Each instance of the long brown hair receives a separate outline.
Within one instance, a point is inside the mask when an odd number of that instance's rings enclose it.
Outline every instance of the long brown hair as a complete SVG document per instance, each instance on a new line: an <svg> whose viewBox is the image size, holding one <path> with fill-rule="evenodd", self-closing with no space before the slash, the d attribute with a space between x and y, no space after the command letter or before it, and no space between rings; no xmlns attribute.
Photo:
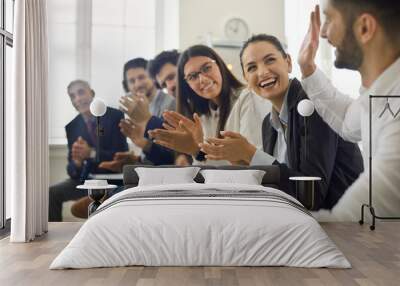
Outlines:
<svg viewBox="0 0 400 286"><path fill-rule="evenodd" d="M193 91L184 78L184 67L191 57L203 56L207 57L215 61L222 75L222 87L220 95L219 116L218 126L216 135L219 136L220 131L224 130L224 127L230 112L231 106L231 93L238 89L243 88L243 84L237 79L227 67L225 63L219 55L212 49L203 45L195 45L185 50L180 57L178 64L177 96L177 111L180 113L191 117L195 113L202 115L210 116L210 100L200 96Z"/></svg>

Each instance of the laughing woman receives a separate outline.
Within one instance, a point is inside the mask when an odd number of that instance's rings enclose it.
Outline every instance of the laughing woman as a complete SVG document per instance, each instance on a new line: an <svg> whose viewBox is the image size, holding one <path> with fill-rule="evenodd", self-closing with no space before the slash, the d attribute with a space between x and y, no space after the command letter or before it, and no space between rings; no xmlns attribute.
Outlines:
<svg viewBox="0 0 400 286"><path fill-rule="evenodd" d="M191 47L183 52L178 63L177 104L177 112L165 112L163 116L167 124L162 125L165 129L157 129L149 132L155 143L159 144L182 153L190 154L198 161L205 161L204 153L200 152L199 143L203 143L203 138L218 136L227 126L231 126L228 122L234 122L234 120L228 120L229 117L235 117L230 114L235 103L241 93L241 97L252 96L248 90L245 90L243 84L237 80L217 53L209 47L201 45L197 45ZM255 132L244 134L252 144L261 145L261 133L259 129L259 133ZM240 132L248 126L242 124L242 130L240 124L231 124L236 126L228 129ZM261 121L253 123L258 125L261 130ZM240 111L236 108L234 113L240 115Z"/></svg>
<svg viewBox="0 0 400 286"><path fill-rule="evenodd" d="M321 118L315 111L307 120L307 136L304 138L304 119L297 111L297 106L299 102L307 97L298 79L288 79L292 68L291 58L285 51L277 38L263 34L251 37L244 45L240 54L241 63L244 76L250 88L262 98L271 102L273 107L271 113L264 118L262 125L263 151L259 150L244 137L238 133L227 131L221 132L222 138L210 138L200 145L207 158L217 160L227 160L231 162L239 162L249 165L262 165L279 164L281 171L281 186L284 191L291 195L295 193L293 185L289 183L289 176L317 176L323 179L317 183L315 209L331 209L337 202L344 192L357 178L363 169L363 165L360 150L356 144L343 141ZM307 157L303 156L307 148Z"/></svg>

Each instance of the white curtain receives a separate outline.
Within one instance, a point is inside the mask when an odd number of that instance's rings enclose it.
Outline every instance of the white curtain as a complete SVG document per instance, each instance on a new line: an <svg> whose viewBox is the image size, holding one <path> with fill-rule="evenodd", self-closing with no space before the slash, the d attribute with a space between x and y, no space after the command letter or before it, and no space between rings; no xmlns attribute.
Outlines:
<svg viewBox="0 0 400 286"><path fill-rule="evenodd" d="M48 93L48 57L46 0L21 0L15 1L14 44L13 52L14 60L13 83L13 92L6 111L7 129L6 154L7 166L7 187L11 189L11 200L12 204L11 217L11 233L10 242L28 242L48 231L48 188L49 184L48 159L47 99Z"/></svg>

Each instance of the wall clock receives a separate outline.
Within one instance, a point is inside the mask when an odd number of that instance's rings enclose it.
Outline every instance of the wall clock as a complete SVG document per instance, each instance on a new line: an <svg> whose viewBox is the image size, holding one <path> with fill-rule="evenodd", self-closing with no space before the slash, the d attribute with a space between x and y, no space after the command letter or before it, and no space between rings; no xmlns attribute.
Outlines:
<svg viewBox="0 0 400 286"><path fill-rule="evenodd" d="M248 39L249 35L249 29L247 24L246 21L241 18L236 17L230 19L226 21L224 28L225 35L228 39L233 40L244 41Z"/></svg>

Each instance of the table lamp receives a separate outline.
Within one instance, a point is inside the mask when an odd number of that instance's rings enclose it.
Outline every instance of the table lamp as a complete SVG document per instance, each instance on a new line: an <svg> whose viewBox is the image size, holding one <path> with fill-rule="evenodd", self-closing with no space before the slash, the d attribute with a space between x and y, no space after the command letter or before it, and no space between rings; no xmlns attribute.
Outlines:
<svg viewBox="0 0 400 286"><path fill-rule="evenodd" d="M103 100L96 98L94 98L90 105L90 111L92 115L96 117L96 162L100 164L100 136L102 136L104 131L101 127L100 124L100 117L102 117L106 112L107 108Z"/></svg>
<svg viewBox="0 0 400 286"><path fill-rule="evenodd" d="M315 206L315 183L321 180L321 177L301 176L296 176L288 178L296 184L296 198L308 209L313 209ZM299 102L297 106L297 110L300 115L304 117L304 160L307 160L307 135L308 137L307 128L307 117L309 117L314 113L315 109L313 102L307 99L304 99Z"/></svg>
<svg viewBox="0 0 400 286"><path fill-rule="evenodd" d="M297 108L298 112L304 119L305 132L304 136L305 150L304 158L307 160L307 135L308 137L307 130L307 117L309 117L314 113L315 109L314 105L312 101L307 99L306 99L299 101Z"/></svg>

